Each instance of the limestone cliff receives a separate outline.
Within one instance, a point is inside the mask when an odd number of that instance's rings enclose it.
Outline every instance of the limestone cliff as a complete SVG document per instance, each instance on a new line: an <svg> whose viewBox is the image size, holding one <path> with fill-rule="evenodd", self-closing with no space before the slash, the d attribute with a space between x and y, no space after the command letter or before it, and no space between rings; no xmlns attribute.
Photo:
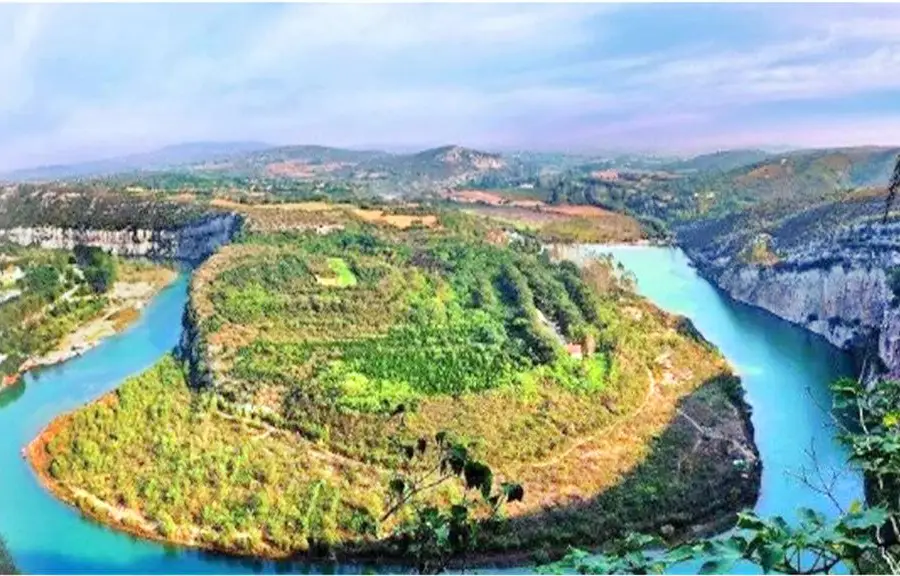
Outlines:
<svg viewBox="0 0 900 576"><path fill-rule="evenodd" d="M860 198L810 207L794 212L755 212L710 222L696 223L678 230L679 242L702 274L735 299L760 307L823 336L838 347L871 353L869 360L879 359L872 367L900 376L900 312L891 282L892 273L900 263L900 219L893 218L883 225L879 217L884 204L882 198Z"/></svg>
<svg viewBox="0 0 900 576"><path fill-rule="evenodd" d="M220 246L230 241L241 225L241 217L231 212L204 216L175 229L148 229L144 228L126 229L70 228L51 226L25 226L0 229L0 241L7 241L22 245L58 249L70 249L79 244L99 247L118 255L176 260L195 265L209 256Z"/></svg>

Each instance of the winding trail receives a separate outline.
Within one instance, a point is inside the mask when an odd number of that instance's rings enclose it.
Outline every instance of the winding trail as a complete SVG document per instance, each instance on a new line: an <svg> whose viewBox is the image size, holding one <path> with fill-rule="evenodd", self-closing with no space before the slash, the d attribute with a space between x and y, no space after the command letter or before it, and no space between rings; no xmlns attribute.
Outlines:
<svg viewBox="0 0 900 576"><path fill-rule="evenodd" d="M533 468L545 468L556 465L567 459L577 450L585 445L595 441L600 437L632 420L641 414L649 404L651 399L655 396L657 388L652 374L648 369L648 387L642 402L632 413L617 420L597 430L591 434L578 439L574 442L565 450L549 458L529 464L528 467Z"/></svg>

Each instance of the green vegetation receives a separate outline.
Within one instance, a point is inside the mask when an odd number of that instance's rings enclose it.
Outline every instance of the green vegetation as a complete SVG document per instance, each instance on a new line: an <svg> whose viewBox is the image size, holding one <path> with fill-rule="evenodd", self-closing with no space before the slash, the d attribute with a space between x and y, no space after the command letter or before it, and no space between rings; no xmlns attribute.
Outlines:
<svg viewBox="0 0 900 576"><path fill-rule="evenodd" d="M763 519L753 513L740 513L736 532L715 540L697 540L667 550L659 539L639 534L631 534L593 558L580 550L573 550L560 562L543 567L544 574L572 569L584 574L647 573L662 572L672 565L688 560L704 559L700 573L728 573L737 561L748 561L756 565L765 573L804 574L828 574L842 566L856 574L900 572L900 481L900 381L880 380L869 386L853 379L843 378L833 384L835 421L842 431L839 438L850 448L852 462L865 472L867 483L866 496L867 506L855 501L835 519L829 521L821 513L805 508L798 509L799 522L792 525L783 518ZM835 496L823 479L822 486L813 486L831 499Z"/></svg>
<svg viewBox="0 0 900 576"><path fill-rule="evenodd" d="M172 357L167 357L151 370L126 382L112 397L78 412L47 447L50 476L86 490L104 502L119 503L140 513L132 521L137 527L146 521L168 539L198 538L200 542L240 550L265 552L265 541L280 549L308 550L313 545L335 543L341 536L341 529L365 519L366 502L354 502L345 496L351 484L359 485L362 493L380 474L360 467L343 478L334 478L331 466L311 467L305 464L316 454L313 448L283 433L266 433L266 429L219 412L216 398L208 394L192 398L181 369ZM205 528L197 537L187 531L191 525ZM91 510L93 505L87 500L81 503Z"/></svg>
<svg viewBox="0 0 900 576"><path fill-rule="evenodd" d="M553 204L595 205L633 216L641 221L650 236L664 236L667 228L698 220L724 218L761 205L785 206L795 209L811 205L852 199L852 190L888 183L898 150L889 148L851 148L849 149L803 150L781 154L765 155L755 151L734 151L698 157L687 161L629 164L621 161L587 162L538 179L536 189L542 191L547 202Z"/></svg>
<svg viewBox="0 0 900 576"><path fill-rule="evenodd" d="M0 536L0 574L18 574L19 572L11 555L8 550L4 539Z"/></svg>
<svg viewBox="0 0 900 576"><path fill-rule="evenodd" d="M669 502L683 518L691 516L701 492L724 491L703 515L728 514L736 501L754 495L754 476L692 464L667 477L674 460L656 458L638 466L656 446L670 446L709 461L689 425L669 444L651 442L672 424L679 400L729 371L719 355L684 330L681 321L657 311L630 291L628 280L603 261L582 270L570 263L556 263L532 241L511 241L466 215L447 213L434 226L400 229L386 221L374 225L345 220L343 229L326 234L311 231L250 232L209 259L193 277L182 368L171 357L93 406L53 424L30 457L59 494L94 516L146 536L236 552L280 556L307 551L383 552L419 558L432 567L471 550L519 551L547 539L557 546L616 535L605 509L617 509L619 527L653 525L657 502ZM571 497L601 503L547 523L543 507L553 502L566 511ZM740 420L739 405L718 393L699 397L703 406L724 397L723 418ZM505 501L513 524L492 522ZM692 477L698 489L689 499L682 496ZM686 405L685 409L710 426L718 425ZM461 467L447 458L465 453ZM520 481L525 497L509 488ZM735 441L747 441L738 425Z"/></svg>
<svg viewBox="0 0 900 576"><path fill-rule="evenodd" d="M86 281L87 277L74 264L75 258L71 252L20 248L8 246L3 250L9 259L7 265L10 270L20 269L23 275L12 288L22 293L0 305L0 353L4 358L0 365L0 375L17 374L20 365L29 357L41 355L54 349L64 336L85 322L99 315L107 304L104 292L108 285L99 283L91 289ZM110 262L111 256L103 256L105 270L115 271L115 262Z"/></svg>
<svg viewBox="0 0 900 576"><path fill-rule="evenodd" d="M328 267L335 276L334 278L322 277L317 276L317 280L320 284L327 285L333 285L339 287L355 286L357 283L357 279L353 272L349 267L343 258L332 257L326 260Z"/></svg>
<svg viewBox="0 0 900 576"><path fill-rule="evenodd" d="M77 229L133 230L135 229L171 230L210 215L214 211L198 204L169 202L155 194L135 194L109 189L105 186L91 183L53 186L41 186L22 184L0 197L0 229L34 226L52 226Z"/></svg>
<svg viewBox="0 0 900 576"><path fill-rule="evenodd" d="M721 539L693 542L668 550L658 549L663 543L657 538L639 534L633 534L609 547L606 553L593 557L580 550L572 550L562 561L544 567L539 571L547 574L573 570L580 574L641 574L662 573L673 565L692 560L703 560L699 574L728 574L738 562L751 562L765 574L830 574L842 564L854 573L882 573L871 571L873 559L881 547L876 542L875 533L889 518L884 511L878 508L865 510L858 504L855 509L830 522L820 513L804 508L799 509L800 522L792 527L780 516L772 520L765 520L750 512L740 514L736 532Z"/></svg>
<svg viewBox="0 0 900 576"><path fill-rule="evenodd" d="M104 293L110 289L116 280L118 270L116 258L112 255L97 247L76 246L74 250L74 257L82 272L85 281L95 293L100 294Z"/></svg>
<svg viewBox="0 0 900 576"><path fill-rule="evenodd" d="M168 283L174 274L170 269L148 261L122 260L99 249L78 245L73 251L29 248L12 245L0 245L0 273L4 279L0 286L0 375L7 384L20 371L37 364L56 362L123 328L138 316L135 306L140 306L152 291ZM122 283L123 291L112 290L117 281Z"/></svg>

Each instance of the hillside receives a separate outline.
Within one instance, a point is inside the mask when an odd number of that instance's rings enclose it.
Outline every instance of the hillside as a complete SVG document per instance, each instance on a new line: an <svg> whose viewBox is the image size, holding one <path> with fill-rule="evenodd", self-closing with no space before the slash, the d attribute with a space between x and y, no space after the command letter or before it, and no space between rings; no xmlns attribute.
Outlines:
<svg viewBox="0 0 900 576"><path fill-rule="evenodd" d="M209 143L199 142L169 146L150 152L74 164L45 166L12 171L0 175L0 181L17 182L64 180L90 178L135 171L156 171L227 158L266 148L267 144L256 142L239 142Z"/></svg>
<svg viewBox="0 0 900 576"><path fill-rule="evenodd" d="M598 171L592 166L584 166L564 173L547 182L541 189L550 203L592 204L627 213L640 219L672 224L717 217L738 212L765 202L804 203L838 199L856 188L886 184L900 148L861 147L856 148L817 150L803 150L770 156L758 162L724 171L712 168L691 173L662 170L633 170L609 169ZM744 153L724 153L695 159L697 166L725 166L741 157L748 158Z"/></svg>
<svg viewBox="0 0 900 576"><path fill-rule="evenodd" d="M814 200L770 201L741 212L695 222L677 227L678 241L705 276L736 299L758 306L823 336L835 345L855 352L865 360L869 375L883 370L894 376L900 375L900 294L900 245L897 234L900 227L900 214L895 208L883 223L886 194L883 189L868 189L845 194L838 200Z"/></svg>
<svg viewBox="0 0 900 576"><path fill-rule="evenodd" d="M844 149L800 151L774 156L766 160L727 172L721 179L694 180L699 194L714 194L716 198L721 198L721 207L740 208L769 200L802 200L829 197L844 190L887 183L900 148L884 148L865 147Z"/></svg>
<svg viewBox="0 0 900 576"><path fill-rule="evenodd" d="M663 165L663 169L677 172L692 172L715 171L724 172L761 162L772 155L762 150L748 149L746 150L728 150L705 154Z"/></svg>
<svg viewBox="0 0 900 576"><path fill-rule="evenodd" d="M504 554L603 542L630 527L690 532L696 524L733 519L733 513L756 498L759 470L739 386L722 357L682 318L663 313L633 292L632 281L603 260L578 268L458 212L412 217L322 204L295 205L297 220L272 229L263 206L246 216L252 225L241 238L209 259L193 276L180 353L184 366L170 356L94 404L54 422L27 451L42 480L57 495L99 520L145 537L234 553L281 557L303 554L405 554L407 541L399 535L415 513L405 502L402 477L432 474L467 460L421 497L440 508L505 482L520 483L525 492L505 507L512 522L484 525L477 549Z"/></svg>

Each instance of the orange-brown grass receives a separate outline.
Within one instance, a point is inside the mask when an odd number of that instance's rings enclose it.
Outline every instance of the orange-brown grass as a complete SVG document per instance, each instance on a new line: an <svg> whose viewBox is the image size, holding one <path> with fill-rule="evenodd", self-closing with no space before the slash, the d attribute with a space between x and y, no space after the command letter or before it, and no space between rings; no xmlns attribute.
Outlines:
<svg viewBox="0 0 900 576"><path fill-rule="evenodd" d="M519 201L498 205L483 205L466 208L466 212L479 215L503 223L528 229L536 232L544 239L550 242L561 243L579 242L586 243L604 243L608 242L627 243L639 241L645 237L640 225L634 218L594 206L570 205L550 205L540 202Z"/></svg>
<svg viewBox="0 0 900 576"><path fill-rule="evenodd" d="M83 409L55 419L25 450L42 483L60 498L98 520L139 536L216 550L277 557L306 549L312 541L338 541L358 537L336 522L336 513L365 508L382 511L376 491L387 482L385 470L333 456L294 434L207 407L195 406L176 362L170 357ZM225 529L212 527L206 518L253 501L265 501L272 511L258 510L255 523L238 522ZM325 517L309 521L310 496L326 500ZM218 463L235 474L247 475L246 482L217 478ZM169 495L143 493L146 481L163 482ZM165 504L177 492L177 507ZM91 456L80 457L78 450L92 450ZM158 448L154 439L166 441L166 448ZM298 528L290 528L286 523L295 521Z"/></svg>
<svg viewBox="0 0 900 576"><path fill-rule="evenodd" d="M211 201L211 205L240 213L248 218L250 229L257 232L291 230L302 230L320 227L336 227L353 220L404 229L417 225L431 228L437 226L437 216L430 214L403 214L393 213L389 210L365 209L350 205L321 202L280 203L268 204L243 204L224 199L218 198ZM404 208L416 208L413 203Z"/></svg>
<svg viewBox="0 0 900 576"><path fill-rule="evenodd" d="M605 243L609 242L624 243L636 242L644 238L644 234L639 223L632 217L589 206L545 206L535 209L502 206L498 207L478 207L466 211L498 221L532 230L546 241L557 243Z"/></svg>
<svg viewBox="0 0 900 576"><path fill-rule="evenodd" d="M444 196L455 201L465 203L481 203L491 205L498 205L503 204L506 200L503 196L497 193L481 190L461 190L444 193Z"/></svg>
<svg viewBox="0 0 900 576"><path fill-rule="evenodd" d="M140 313L135 307L128 307L118 310L109 317L109 319L113 324L113 329L117 332L121 331L139 318Z"/></svg>
<svg viewBox="0 0 900 576"><path fill-rule="evenodd" d="M119 393L111 393L99 403L54 421L29 447L28 454L43 483L59 497L101 521L140 536L225 551L279 557L305 550L311 539L330 538L333 544L362 550L375 543L345 524L348 512L357 509L374 518L383 513L390 470L333 452L327 444L314 444L293 433L211 408L197 412L188 389L173 376L175 368L169 362L125 384L129 392L162 412L149 412L130 401L128 410L119 406ZM650 440L663 432L676 416L676 402L710 378L729 369L715 353L678 332L675 319L639 300L632 303L642 313L628 329L636 340L617 360L642 368L624 370L617 387L589 401L558 389L537 387L528 394L512 390L495 390L479 397L429 399L407 419L410 431L418 435L449 429L473 440L476 453L493 467L499 478L523 482L527 497L507 510L513 518L538 514L546 508L577 504L613 487L648 456ZM210 527L203 510L218 503L225 506L262 494L278 514L291 514L285 506L309 500L300 493L323 481L335 500L333 518L316 529L324 532L288 534L268 529L256 519L223 531ZM214 454L240 454L250 458L246 465L266 473L248 484L212 483ZM155 444L142 438L169 438L178 451L171 456L193 463L200 480L174 480L165 465L168 457L150 456ZM153 477L164 477L182 492L177 507L141 497L139 486ZM80 444L95 442L99 460L87 470L69 455L77 440ZM445 502L457 488L452 484L432 498ZM123 426L136 432L137 438L120 432ZM169 382L160 389L159 378Z"/></svg>
<svg viewBox="0 0 900 576"><path fill-rule="evenodd" d="M119 268L117 280L121 282L132 283L146 282L156 287L161 287L169 284L174 280L177 273L173 267L158 264L154 262L137 260L127 260L123 259L119 261Z"/></svg>
<svg viewBox="0 0 900 576"><path fill-rule="evenodd" d="M263 336L269 342L301 343L314 337L327 344L338 338L368 339L388 331L408 307L408 289L420 289L426 282L425 270L404 263L391 266L373 281L363 281L380 257L347 254L348 262L356 262L360 284L341 288L300 284L298 276L316 274L328 259L286 245L242 244L225 247L196 271L190 289L189 318L202 337L195 342L217 388L207 392L190 391L171 357L146 374L126 383L113 398L58 421L30 452L32 462L56 494L103 521L144 536L214 549L279 557L307 550L314 542L356 551L372 550L401 518L392 517L377 525L386 508L390 480L398 462L390 441L433 437L442 430L467 443L472 453L492 467L498 479L522 483L526 499L509 507L508 514L526 525L518 533L543 535L543 515L547 509L569 509L614 489L646 461L654 441L677 420L678 402L709 381L730 372L722 356L684 330L682 321L588 270L584 279L604 305L603 336L607 341L603 384L590 390L573 389L547 371L529 369L485 392L422 394L400 419L386 413L332 410L310 403L305 413L322 432L298 434L290 412L280 413L286 393L304 389L312 366L291 350L284 351L288 363L269 361L282 380L242 382L241 372L232 370L239 353L251 362L261 358L241 349ZM269 304L311 305L312 297L341 313L300 315L268 314ZM229 290L240 288L259 314L241 316L238 308L228 308ZM576 544L584 539L586 525L580 523L555 542ZM450 482L428 498L446 504L461 486ZM622 525L649 521L644 512L621 517ZM276 277L268 292L254 278ZM522 546L534 543L531 535L522 537ZM421 234L394 230L392 236ZM368 314L363 322L360 305Z"/></svg>
<svg viewBox="0 0 900 576"><path fill-rule="evenodd" d="M743 185L748 185L760 180L769 180L787 176L793 173L793 165L789 162L783 163L769 163L754 169L735 179L737 183Z"/></svg>
<svg viewBox="0 0 900 576"><path fill-rule="evenodd" d="M265 166L266 174L270 176L293 178L312 178L320 174L333 172L351 164L335 162L322 164L311 164L301 160L290 160L281 162L271 163Z"/></svg>
<svg viewBox="0 0 900 576"><path fill-rule="evenodd" d="M378 224L386 224L401 229L406 229L415 225L419 225L431 228L437 224L437 217L434 215L418 215L394 214L380 210L362 209L352 209L351 213L362 220L366 222Z"/></svg>

